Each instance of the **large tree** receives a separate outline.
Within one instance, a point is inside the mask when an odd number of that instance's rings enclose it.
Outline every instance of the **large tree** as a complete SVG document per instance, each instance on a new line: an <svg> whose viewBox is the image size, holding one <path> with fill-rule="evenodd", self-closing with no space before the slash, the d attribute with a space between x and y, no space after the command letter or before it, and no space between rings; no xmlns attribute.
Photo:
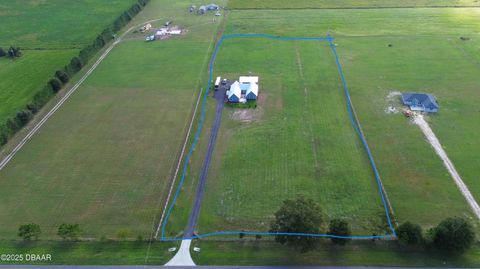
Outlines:
<svg viewBox="0 0 480 269"><path fill-rule="evenodd" d="M311 199L301 196L294 200L285 200L282 206L275 214L275 219L271 224L270 232L275 233L295 233L316 234L320 234L320 226L322 222L322 215L320 207ZM317 237L307 236L294 236L277 234L275 239L278 243L290 245L299 248L302 252L306 252L316 247Z"/></svg>
<svg viewBox="0 0 480 269"><path fill-rule="evenodd" d="M66 224L64 223L59 226L57 234L63 239L66 240L71 240L73 241L78 240L80 229L79 224Z"/></svg>
<svg viewBox="0 0 480 269"><path fill-rule="evenodd" d="M440 250L447 251L450 253L461 253L470 248L474 242L475 234L471 225L462 218L455 217L453 218L448 218L441 222L438 226L434 228L433 233L433 243L436 248Z"/></svg>
<svg viewBox="0 0 480 269"><path fill-rule="evenodd" d="M347 222L343 220L338 219L334 219L330 221L328 234L336 236L345 237L351 236L351 231ZM346 238L332 237L331 240L333 243L341 245L345 245L350 239Z"/></svg>
<svg viewBox="0 0 480 269"><path fill-rule="evenodd" d="M40 226L38 224L30 223L31 224L26 224L22 225L19 227L18 236L23 238L25 240L29 240L33 239L37 240L41 232Z"/></svg>
<svg viewBox="0 0 480 269"><path fill-rule="evenodd" d="M399 226L396 230L397 238L398 236L399 241L405 244L412 245L414 245L419 244L423 242L422 230L420 226L421 225L411 223L407 221Z"/></svg>

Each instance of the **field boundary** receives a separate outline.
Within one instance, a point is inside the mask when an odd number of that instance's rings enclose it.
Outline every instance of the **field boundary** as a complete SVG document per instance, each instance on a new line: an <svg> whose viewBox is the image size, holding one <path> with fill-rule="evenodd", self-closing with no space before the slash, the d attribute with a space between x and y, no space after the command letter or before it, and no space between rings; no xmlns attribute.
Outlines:
<svg viewBox="0 0 480 269"><path fill-rule="evenodd" d="M337 51L333 42L334 38L329 34L325 37L283 37L264 34L229 34L221 37L215 48L209 64L209 78L202 102L200 122L192 144L186 157L181 178L173 199L164 220L161 224L161 241L173 241L197 239L210 236L221 235L235 235L239 234L250 235L276 235L299 236L337 238L350 239L388 239L395 238L396 234L390 216L389 208L384 194L383 187L379 174L367 143L360 129L358 119L354 117L352 103ZM185 179L189 161L199 139L199 135L203 127L205 115L207 97L211 88L213 77L213 69L217 54L220 47L225 39L260 37L274 39L284 41L328 41L330 47L333 53L335 60L342 82L347 102L347 107L351 123L359 137L366 151L376 179L380 195L385 212L386 217L391 231L391 235L373 236L341 236L326 234L290 233L279 232L275 233L267 232L255 232L233 231L214 232L205 234L193 235L186 238L169 238L165 237L165 228L169 218L180 192Z"/></svg>
<svg viewBox="0 0 480 269"><path fill-rule="evenodd" d="M235 10L242 11L257 10L261 11L272 10L362 10L385 9L426 9L433 8L431 9L452 8L480 8L480 5L470 5L466 6L456 5L446 5L444 6L438 5L436 6L394 6L388 7L390 6L367 7L369 6L363 7L301 7L297 8L293 7L276 8L272 7L264 8L247 7L239 8L225 8L228 10Z"/></svg>

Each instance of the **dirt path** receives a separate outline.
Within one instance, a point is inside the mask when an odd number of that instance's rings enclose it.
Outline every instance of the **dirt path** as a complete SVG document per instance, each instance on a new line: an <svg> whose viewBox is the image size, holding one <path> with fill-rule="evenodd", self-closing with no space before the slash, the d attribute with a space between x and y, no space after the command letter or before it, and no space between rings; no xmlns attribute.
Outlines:
<svg viewBox="0 0 480 269"><path fill-rule="evenodd" d="M476 216L480 219L480 208L477 202L474 198L470 192L468 188L461 178L459 174L455 168L453 164L447 155L435 134L423 117L422 115L419 115L414 118L414 123L419 126L429 142L432 146L437 154L442 160L445 166L451 175L454 180L456 184L472 209Z"/></svg>

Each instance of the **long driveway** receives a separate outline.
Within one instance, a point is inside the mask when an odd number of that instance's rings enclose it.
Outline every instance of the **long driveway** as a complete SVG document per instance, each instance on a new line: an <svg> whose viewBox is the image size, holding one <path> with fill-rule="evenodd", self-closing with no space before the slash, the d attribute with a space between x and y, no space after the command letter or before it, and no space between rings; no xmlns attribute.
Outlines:
<svg viewBox="0 0 480 269"><path fill-rule="evenodd" d="M201 172L193 206L189 219L185 233L185 238L189 238L193 236L198 219L202 200L207 178L208 172L216 141L218 133L219 128L221 123L221 119L224 106L224 100L226 91L225 87L221 87L218 91L215 92L215 98L217 102L216 107L215 114L215 118L211 130L210 137L207 150Z"/></svg>

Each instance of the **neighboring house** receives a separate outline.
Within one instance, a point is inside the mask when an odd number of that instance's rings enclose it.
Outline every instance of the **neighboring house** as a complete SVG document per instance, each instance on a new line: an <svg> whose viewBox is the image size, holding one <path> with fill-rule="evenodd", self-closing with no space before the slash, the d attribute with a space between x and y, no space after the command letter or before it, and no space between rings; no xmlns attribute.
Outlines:
<svg viewBox="0 0 480 269"><path fill-rule="evenodd" d="M420 93L402 93L402 100L404 104L404 105L409 106L412 111L433 112L438 112L439 107L437 102L434 96L430 94Z"/></svg>
<svg viewBox="0 0 480 269"><path fill-rule="evenodd" d="M258 96L258 77L252 76L240 76L239 81L235 81L230 87L229 91L227 91L227 95L228 101L232 103L243 102L250 100L256 100Z"/></svg>

